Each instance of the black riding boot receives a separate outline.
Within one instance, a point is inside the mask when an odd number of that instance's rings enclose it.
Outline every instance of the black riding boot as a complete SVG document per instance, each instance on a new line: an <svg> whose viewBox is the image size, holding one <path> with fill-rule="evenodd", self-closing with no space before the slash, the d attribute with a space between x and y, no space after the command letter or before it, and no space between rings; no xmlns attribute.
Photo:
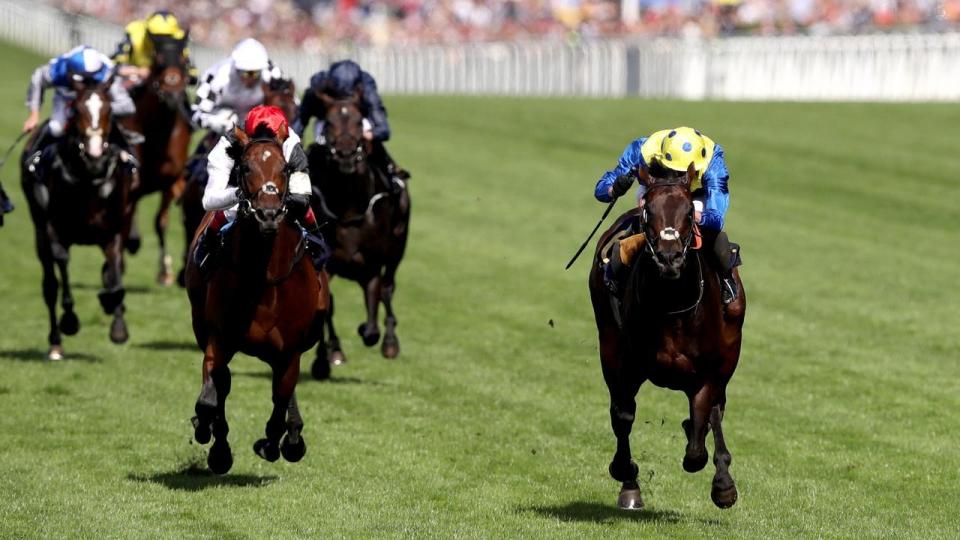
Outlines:
<svg viewBox="0 0 960 540"><path fill-rule="evenodd" d="M292 194L287 197L286 204L288 208L290 217L299 223L306 233L305 238L305 248L311 259L318 274L322 271L331 253L327 243L324 238L321 230L322 226L316 222L312 225L307 225L305 217L310 207L309 202L311 198L307 195Z"/></svg>
<svg viewBox="0 0 960 540"><path fill-rule="evenodd" d="M212 231L210 227L206 227L201 234L194 256L203 280L208 281L211 276L223 246L222 229L218 231Z"/></svg>
<svg viewBox="0 0 960 540"><path fill-rule="evenodd" d="M608 289L611 306L616 324L622 328L622 297L626 275L629 268L621 259L620 252L620 242L618 241L612 245L608 263L604 269L604 281Z"/></svg>
<svg viewBox="0 0 960 540"><path fill-rule="evenodd" d="M399 167L387 151L382 141L375 140L373 144L373 149L372 158L378 169L382 172L384 177L389 183L387 190L394 194L402 192L405 187L405 181L411 177L407 171Z"/></svg>
<svg viewBox="0 0 960 540"><path fill-rule="evenodd" d="M0 224L2 224L2 215L12 212L15 208L12 202L2 186L0 184Z"/></svg>
<svg viewBox="0 0 960 540"><path fill-rule="evenodd" d="M740 248L738 244L729 242L726 232L720 231L716 236L714 243L714 254L722 270L721 278L722 298L723 305L727 305L736 300L739 294L739 289L735 278L732 273L733 269L741 264L740 255Z"/></svg>

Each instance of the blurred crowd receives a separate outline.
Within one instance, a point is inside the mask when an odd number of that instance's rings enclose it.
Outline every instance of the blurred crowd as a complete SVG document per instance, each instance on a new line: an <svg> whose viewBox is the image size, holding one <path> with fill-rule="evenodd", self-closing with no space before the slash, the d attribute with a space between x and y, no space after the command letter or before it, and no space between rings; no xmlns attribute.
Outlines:
<svg viewBox="0 0 960 540"><path fill-rule="evenodd" d="M534 40L571 40L604 37L672 35L708 37L730 35L846 34L924 28L936 30L960 26L960 0L492 0L67 0L56 3L66 10L121 23L162 8L172 10L190 30L193 41L227 48L244 37L253 36L270 45L294 46L312 52L337 44L399 45L410 44Z"/></svg>

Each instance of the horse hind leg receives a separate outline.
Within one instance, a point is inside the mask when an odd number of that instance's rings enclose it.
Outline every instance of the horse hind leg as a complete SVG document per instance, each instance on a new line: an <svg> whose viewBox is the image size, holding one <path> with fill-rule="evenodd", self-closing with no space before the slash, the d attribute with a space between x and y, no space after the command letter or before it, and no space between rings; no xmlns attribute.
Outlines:
<svg viewBox="0 0 960 540"><path fill-rule="evenodd" d="M168 253L166 245L165 237L169 222L169 212L171 204L174 199L174 194L171 188L162 192L161 203L154 221L154 226L158 237L159 251L159 268L157 280L158 284L165 287L171 286L174 281L172 256Z"/></svg>
<svg viewBox="0 0 960 540"><path fill-rule="evenodd" d="M47 356L48 360L61 360L64 356L62 344L62 338L56 315L56 304L59 291L59 284L55 272L53 255L47 239L37 236L38 253L42 267L42 288L44 300L48 310L50 330L48 337L49 348Z"/></svg>
<svg viewBox="0 0 960 540"><path fill-rule="evenodd" d="M380 339L380 330L378 325L377 316L381 295L381 279L379 271L363 286L365 297L365 302L367 313L367 320L358 327L358 333L362 339L365 346L371 347L377 344Z"/></svg>
<svg viewBox="0 0 960 540"><path fill-rule="evenodd" d="M301 460L305 454L306 450L306 446L302 436L302 432L304 424L300 413L295 394L295 392L290 398L287 410L286 433L280 443L280 451L285 460L289 462L297 462Z"/></svg>
<svg viewBox="0 0 960 540"><path fill-rule="evenodd" d="M732 457L726 445L722 431L722 422L726 403L722 401L712 407L710 415L710 422L714 435L715 450L714 455L714 461L716 472L712 482L711 497L716 506L722 509L730 508L737 502L738 494L734 481L729 471L729 467L732 461Z"/></svg>
<svg viewBox="0 0 960 540"><path fill-rule="evenodd" d="M103 288L98 295L101 306L106 314L114 316L109 333L110 340L116 344L125 343L129 338L129 332L124 318L125 310L124 300L125 296L125 289L122 282L123 262L123 243L122 236L118 234L102 249L106 258L102 268L102 278Z"/></svg>

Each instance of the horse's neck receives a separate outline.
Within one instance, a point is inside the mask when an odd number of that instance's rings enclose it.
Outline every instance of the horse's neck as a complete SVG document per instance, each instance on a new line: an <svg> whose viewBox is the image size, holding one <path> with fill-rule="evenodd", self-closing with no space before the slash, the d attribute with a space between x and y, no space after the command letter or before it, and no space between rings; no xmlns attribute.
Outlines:
<svg viewBox="0 0 960 540"><path fill-rule="evenodd" d="M349 210L359 214L365 213L370 200L376 193L376 181L371 167L367 164L365 173L344 174L340 172L335 162L331 165L334 172L333 181L329 184L332 192L329 197L331 200L327 202L337 208L331 208L339 214Z"/></svg>

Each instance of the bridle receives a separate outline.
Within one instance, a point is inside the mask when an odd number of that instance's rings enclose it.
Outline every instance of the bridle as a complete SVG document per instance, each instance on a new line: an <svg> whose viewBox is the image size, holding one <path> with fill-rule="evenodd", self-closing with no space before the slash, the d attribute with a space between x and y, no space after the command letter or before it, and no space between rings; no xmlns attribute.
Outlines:
<svg viewBox="0 0 960 540"><path fill-rule="evenodd" d="M257 221L262 224L266 222L260 215L258 208L254 206L254 196L258 193L277 196L281 199L281 205L277 212L275 220L287 214L286 197L289 186L289 168L285 165L283 169L285 191L280 191L275 182L271 180L266 182L255 192L251 193L248 183L247 174L248 169L244 158L248 150L255 144L267 143L276 147L282 157L282 145L272 138L261 137L249 140L241 152L241 159L237 160L236 177L239 189L238 194L238 216L246 217L252 214Z"/></svg>
<svg viewBox="0 0 960 540"><path fill-rule="evenodd" d="M329 132L331 126L331 122L325 122L324 127L324 137L327 143L331 157L336 161L352 161L359 164L366 159L366 150L364 146L364 140L362 136L357 138L357 144L351 154L343 154L338 151L335 144L336 138L331 136Z"/></svg>

